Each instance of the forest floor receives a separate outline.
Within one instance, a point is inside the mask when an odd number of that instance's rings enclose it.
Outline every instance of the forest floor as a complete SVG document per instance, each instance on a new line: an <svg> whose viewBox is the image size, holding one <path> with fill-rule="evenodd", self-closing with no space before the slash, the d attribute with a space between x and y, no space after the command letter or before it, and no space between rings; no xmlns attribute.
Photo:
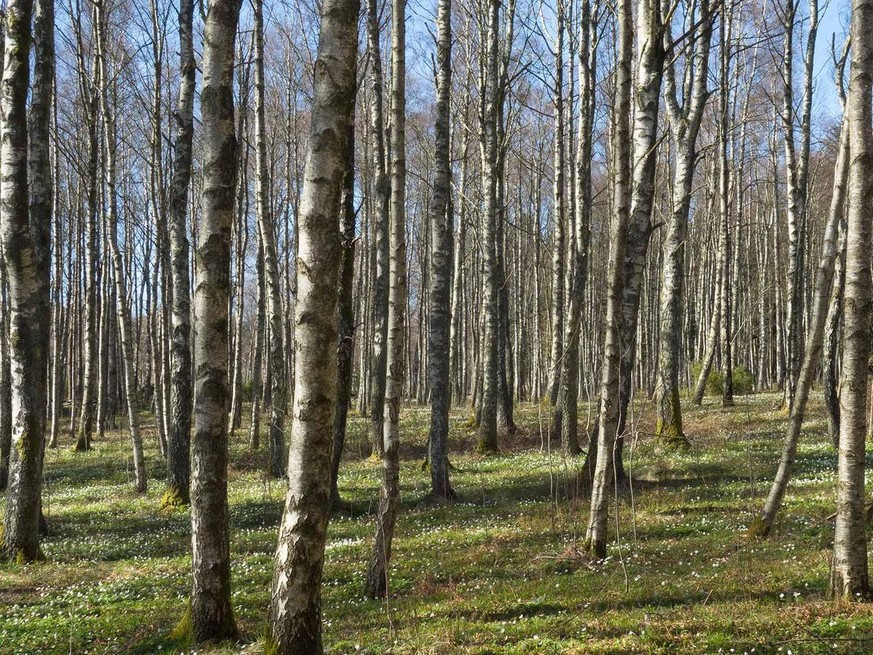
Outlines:
<svg viewBox="0 0 873 655"><path fill-rule="evenodd" d="M589 511L585 499L567 498L568 480L581 464L544 443L546 412L535 404L518 407L519 434L501 439L501 456L477 457L466 410L453 413L451 440L455 503L447 507L427 502L429 474L421 469L429 417L425 408L406 408L403 413L402 499L391 571L391 597L387 602L362 599L364 568L370 554L381 465L367 458L366 419L352 417L340 483L341 493L357 509L353 515L335 515L330 522L323 590L325 638L329 653L449 654L454 653L641 653L873 653L873 605L836 603L827 599L829 547L833 530L835 453L828 439L820 397L814 397L802 439L795 476L771 539L751 540L745 530L760 507L776 465L786 419L775 394L739 397L735 408L725 410L709 399L702 408L686 408L685 427L693 446L686 452L663 451L652 439L652 405L635 404L637 438L628 444L626 459L637 485L620 499L617 536L615 504L610 505L610 550L606 563L592 564L579 554ZM47 453L43 507L52 531L43 544L47 562L0 567L0 653L124 653L193 652L169 636L186 609L190 570L190 518L187 510L159 510L165 470L151 430L146 431L150 489L145 497L134 494L127 433L113 431L88 454L73 453L70 439ZM200 653L262 652L276 532L282 508L283 485L262 475L265 453L248 451L244 429L232 441L230 481L233 606L246 643L196 651Z"/></svg>

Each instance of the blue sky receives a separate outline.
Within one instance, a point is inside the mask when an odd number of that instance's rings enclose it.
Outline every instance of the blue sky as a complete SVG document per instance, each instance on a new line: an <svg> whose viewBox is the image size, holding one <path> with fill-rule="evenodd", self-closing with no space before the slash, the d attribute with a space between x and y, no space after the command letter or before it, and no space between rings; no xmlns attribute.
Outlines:
<svg viewBox="0 0 873 655"><path fill-rule="evenodd" d="M836 46L839 51L842 47L848 29L849 13L849 0L830 0L826 4L822 3L820 8L821 14L816 46L816 87L815 92L816 102L815 109L823 119L830 119L835 120L839 118L841 111L833 80L834 69L831 52L831 39L836 33Z"/></svg>

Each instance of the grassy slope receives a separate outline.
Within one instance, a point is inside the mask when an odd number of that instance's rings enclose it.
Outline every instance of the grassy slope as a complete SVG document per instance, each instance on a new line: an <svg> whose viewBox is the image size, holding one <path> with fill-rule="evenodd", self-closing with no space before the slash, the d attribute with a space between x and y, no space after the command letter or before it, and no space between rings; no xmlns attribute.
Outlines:
<svg viewBox="0 0 873 655"><path fill-rule="evenodd" d="M774 409L778 397L742 397L731 411L711 404L688 411L685 425L694 447L687 453L662 452L651 441L651 408L637 405L639 437L628 458L640 483L620 504L620 545L613 541L606 564L591 565L577 554L587 519L587 503L567 497L567 480L577 463L541 449L540 409L526 405L518 410L523 436L504 442L504 456L485 459L471 455L474 436L460 413L452 417L453 481L460 500L450 508L425 503L428 475L420 469L429 418L425 409L404 410L403 494L392 571L392 598L387 603L362 600L363 570L373 534L371 511L378 493L379 465L364 458L366 420L353 418L340 487L358 514L332 519L325 574L324 615L330 653L824 653L873 653L873 606L834 604L826 598L835 458L817 399L802 439L798 468L773 539L751 542L744 531L762 501L777 460L785 416ZM45 510L53 530L44 545L48 563L0 568L0 653L153 653L185 650L167 635L184 612L189 585L189 519L187 511L158 511L164 471L150 430L147 434L150 490L145 498L133 494L127 436L116 431L90 454L74 454L68 444L47 454ZM205 652L260 652L283 486L260 473L265 455L248 453L242 430L233 441L231 483L234 608L250 643ZM611 507L610 536L616 535L615 505Z"/></svg>

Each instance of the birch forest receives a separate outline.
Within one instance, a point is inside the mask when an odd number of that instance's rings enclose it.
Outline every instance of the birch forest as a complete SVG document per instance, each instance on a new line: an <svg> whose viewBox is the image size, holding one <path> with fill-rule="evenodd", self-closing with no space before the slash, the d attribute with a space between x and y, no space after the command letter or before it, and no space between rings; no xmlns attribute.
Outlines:
<svg viewBox="0 0 873 655"><path fill-rule="evenodd" d="M873 520L873 392L873 0L2 0L0 45L0 654L160 653L280 655L873 653L873 612L868 549Z"/></svg>

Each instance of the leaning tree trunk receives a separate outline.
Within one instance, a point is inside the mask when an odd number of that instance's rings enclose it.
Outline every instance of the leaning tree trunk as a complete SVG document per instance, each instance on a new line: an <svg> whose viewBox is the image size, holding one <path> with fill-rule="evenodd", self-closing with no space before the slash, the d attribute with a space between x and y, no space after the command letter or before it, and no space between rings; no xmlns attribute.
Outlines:
<svg viewBox="0 0 873 655"><path fill-rule="evenodd" d="M6 262L9 288L10 318L9 356L11 365L12 423L12 444L1 556L12 561L31 561L40 557L39 530L46 403L45 375L48 346L48 330L41 329L49 314L49 254L50 216L30 215L28 191L28 140L27 107L31 37L32 2L28 0L11 0L7 5L5 19L6 33L3 74L0 89L0 108L5 119L0 127L0 243ZM47 61L37 53L37 66L45 66ZM44 225L36 222L47 218L49 222ZM34 189L39 194L45 189Z"/></svg>
<svg viewBox="0 0 873 655"><path fill-rule="evenodd" d="M228 403L228 311L230 292L230 246L237 173L237 142L235 133L233 95L234 45L240 10L240 0L211 0L206 18L202 64L203 78L201 109L203 152L202 211L198 217L195 259L194 334L195 384L192 482L191 489L193 583L191 597L191 624L194 641L219 640L235 636L237 632L231 604L229 530L227 490L228 438L226 414Z"/></svg>
<svg viewBox="0 0 873 655"><path fill-rule="evenodd" d="M724 257L723 250L726 246L724 242L722 231L719 229L718 250L717 259L719 263L714 291L715 299L713 305L706 344L706 349L700 372L696 381L692 397L692 403L698 406L702 404L707 382L713 366L716 352L718 348L722 314L721 303L723 295L721 289L723 282L723 271L720 263Z"/></svg>
<svg viewBox="0 0 873 655"><path fill-rule="evenodd" d="M436 168L429 220L431 225L430 318L427 348L431 411L429 442L429 457L431 468L431 494L437 498L447 499L454 495L449 478L448 453L449 411L451 397L450 380L450 352L452 244L452 227L450 206L451 180L450 108L452 35L451 30L451 0L440 0L437 9L437 97L435 127L435 148Z"/></svg>
<svg viewBox="0 0 873 655"><path fill-rule="evenodd" d="M783 445L783 450L778 469L760 517L749 529L756 536L767 536L771 530L776 513L780 507L791 476L795 459L807 401L820 361L823 336L827 316L838 246L838 236L839 226L844 209L849 153L848 130L844 120L840 135L838 152L834 175L834 185L829 216L825 231L812 300L813 313L806 342L804 357L795 391L794 400L790 407L789 422Z"/></svg>
<svg viewBox="0 0 873 655"><path fill-rule="evenodd" d="M848 181L848 221L844 318L844 341L841 374L841 418L837 478L837 508L831 576L831 589L836 598L848 600L867 599L870 594L864 503L865 443L867 432L866 409L871 333L871 275L869 259L872 246L870 213L873 202L873 136L871 132L871 83L873 79L873 0L853 0L851 29L852 53L849 91L846 108L850 147L850 165Z"/></svg>
<svg viewBox="0 0 873 655"><path fill-rule="evenodd" d="M616 90L613 151L615 155L613 190L613 206L614 214L610 231L610 247L607 274L607 301L600 401L597 455L592 484L590 514L586 537L586 547L598 558L606 557L608 500L612 473L612 453L619 422L619 382L622 354L622 296L625 268L625 246L630 210L630 170L631 148L630 124L631 104L631 62L633 54L633 14L631 0L621 0L618 5L619 45L616 73Z"/></svg>
<svg viewBox="0 0 873 655"><path fill-rule="evenodd" d="M321 655L324 651L321 633L321 581L330 497L331 429L335 410L337 273L340 253L339 226L341 187L346 165L346 140L354 103L359 2L355 0L326 0L322 3L319 45L315 69L312 118L303 187L298 238L298 290L295 306L295 341L296 353L293 420L288 463L288 486L275 557L269 616L269 640L280 655Z"/></svg>
<svg viewBox="0 0 873 655"><path fill-rule="evenodd" d="M170 193L170 228L169 233L171 252L172 298L172 421L169 436L167 466L167 499L174 503L188 504L190 499L191 365L190 332L190 310L189 245L187 234L187 208L192 162L193 126L193 107L196 79L196 66L193 49L193 0L180 0L178 13L180 52L180 87L174 119L176 123L175 156Z"/></svg>
<svg viewBox="0 0 873 655"><path fill-rule="evenodd" d="M115 109L110 100L110 86L107 69L106 42L109 17L104 4L100 3L95 6L98 20L97 33L97 55L100 61L98 67L104 142L106 202L108 206L107 219L108 233L106 237L110 248L115 285L117 317L119 326L124 370L124 387L129 429L133 451L133 459L135 475L135 488L138 493L144 493L148 490L142 441L138 423L132 322L128 300L123 257L117 241L118 218L116 172L116 131L114 114Z"/></svg>
<svg viewBox="0 0 873 655"><path fill-rule="evenodd" d="M406 0L394 0L392 7L392 56L391 117L391 199L390 244L390 279L387 350L388 358L385 404L383 479L376 522L376 532L365 581L365 595L370 598L380 598L388 595L388 575L399 493L399 417L406 371L405 351L407 302L405 213L406 191L406 145L405 122L406 98L405 32Z"/></svg>

